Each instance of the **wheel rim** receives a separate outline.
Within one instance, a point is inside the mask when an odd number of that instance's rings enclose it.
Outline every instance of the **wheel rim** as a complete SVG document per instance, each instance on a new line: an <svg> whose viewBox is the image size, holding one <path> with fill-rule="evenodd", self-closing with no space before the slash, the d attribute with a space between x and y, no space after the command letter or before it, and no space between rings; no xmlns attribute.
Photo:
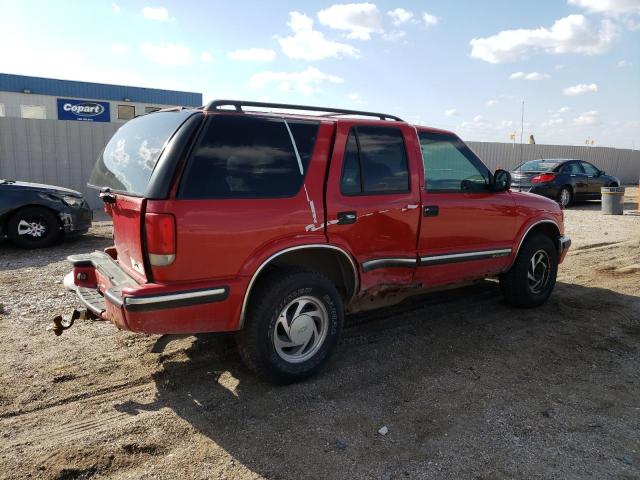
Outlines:
<svg viewBox="0 0 640 480"><path fill-rule="evenodd" d="M563 206L567 206L569 204L570 198L570 194L569 190L565 188L561 192L560 198L560 202Z"/></svg>
<svg viewBox="0 0 640 480"><path fill-rule="evenodd" d="M308 296L301 296L292 301L283 308L277 318L273 332L273 341L276 352L284 360L290 363L301 363L313 357L321 347L326 337L329 323L327 311L323 304L316 298Z"/></svg>
<svg viewBox="0 0 640 480"><path fill-rule="evenodd" d="M532 293L536 294L540 293L548 286L551 274L551 261L548 253L544 250L537 250L531 258L527 272L528 284Z"/></svg>
<svg viewBox="0 0 640 480"><path fill-rule="evenodd" d="M29 237L36 240L41 239L47 234L47 227L46 223L38 219L30 218L25 219L21 219L18 225L18 235L23 236Z"/></svg>

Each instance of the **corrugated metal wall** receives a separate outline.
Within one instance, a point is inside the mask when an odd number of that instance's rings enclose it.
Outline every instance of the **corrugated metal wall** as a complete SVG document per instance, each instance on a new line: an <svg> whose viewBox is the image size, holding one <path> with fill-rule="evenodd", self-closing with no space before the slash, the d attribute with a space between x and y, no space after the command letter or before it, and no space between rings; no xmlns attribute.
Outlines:
<svg viewBox="0 0 640 480"><path fill-rule="evenodd" d="M87 187L86 183L98 155L120 125L111 123L26 119L18 118L0 118L0 178L4 178L57 185L74 189L83 193L93 208L99 208L101 204L96 191Z"/></svg>
<svg viewBox="0 0 640 480"><path fill-rule="evenodd" d="M640 176L640 151L601 147L546 145L532 145L526 144L522 145L522 153L520 144L491 143L479 142L466 142L490 169L502 168L508 170L512 169L524 161L543 158L566 158L581 159L592 163L608 173L619 177L623 184L637 184Z"/></svg>
<svg viewBox="0 0 640 480"><path fill-rule="evenodd" d="M100 208L101 204L96 191L87 187L86 183L98 155L119 126L118 124L8 118L0 118L0 178L6 178L59 185L81 191L94 208ZM640 151L636 151L597 147L554 146L544 145L523 145L521 157L525 160L540 158L579 158L593 163L600 168L620 178L623 183L637 184L640 176ZM520 145L477 142L468 142L470 146L493 171L498 167L509 169L520 163Z"/></svg>

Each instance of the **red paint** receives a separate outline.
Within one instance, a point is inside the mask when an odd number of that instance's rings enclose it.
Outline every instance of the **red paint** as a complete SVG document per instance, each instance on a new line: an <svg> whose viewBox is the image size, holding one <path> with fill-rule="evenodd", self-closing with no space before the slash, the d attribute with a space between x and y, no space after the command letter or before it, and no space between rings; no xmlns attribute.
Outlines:
<svg viewBox="0 0 640 480"><path fill-rule="evenodd" d="M553 181L556 175L553 173L543 173L545 174L538 175L531 178L531 182L534 184L538 184L545 183Z"/></svg>
<svg viewBox="0 0 640 480"><path fill-rule="evenodd" d="M138 285L121 291L124 297L172 294L194 290L229 287L229 295L225 300L213 303L142 312L127 311L108 302L103 318L113 321L119 328L149 333L188 333L237 330L240 326L240 315L249 283L256 271L273 255L290 247L315 244L329 244L342 248L358 266L359 294L387 285L405 286L416 283L434 286L497 274L508 269L527 230L537 222L547 221L555 223L563 234L563 215L557 204L542 197L512 192L488 193L438 193L425 190L422 157L415 127L399 122L327 118L322 120L314 152L302 188L291 198L226 200L178 200L175 193L183 165L177 167L170 196L164 201L116 195L116 202L104 208L113 218L116 246L108 252ZM339 189L347 133L355 125L381 125L399 128L405 140L409 171L410 188L408 192L379 195L344 196ZM411 259L418 265L419 258L472 251L510 249L512 254L503 257L433 266L385 267L365 272L361 264L372 260L388 258ZM84 286L95 286L102 292L111 287L110 279L83 266L73 271L89 273ZM172 264L147 271L149 253L176 254ZM358 220L353 224L337 225L338 212L355 212ZM423 206L438 205L438 216L423 216Z"/></svg>

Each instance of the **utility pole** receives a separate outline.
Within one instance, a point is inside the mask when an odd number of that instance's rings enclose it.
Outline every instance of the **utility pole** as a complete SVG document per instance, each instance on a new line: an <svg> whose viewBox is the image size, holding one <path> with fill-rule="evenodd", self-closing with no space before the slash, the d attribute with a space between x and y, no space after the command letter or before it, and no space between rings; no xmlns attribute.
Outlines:
<svg viewBox="0 0 640 480"><path fill-rule="evenodd" d="M523 99L522 101L521 118L521 126L520 147L520 164L524 163L523 162L523 141L524 121L524 107L525 103Z"/></svg>

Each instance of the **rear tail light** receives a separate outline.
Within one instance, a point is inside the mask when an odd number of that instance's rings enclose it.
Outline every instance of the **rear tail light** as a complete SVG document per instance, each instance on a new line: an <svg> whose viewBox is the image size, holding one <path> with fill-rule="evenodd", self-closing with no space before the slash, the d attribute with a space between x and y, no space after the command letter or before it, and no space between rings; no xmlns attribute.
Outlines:
<svg viewBox="0 0 640 480"><path fill-rule="evenodd" d="M151 266L165 266L170 264L174 261L176 253L176 228L174 216L170 214L152 213L145 213L146 246Z"/></svg>
<svg viewBox="0 0 640 480"><path fill-rule="evenodd" d="M540 175L534 176L531 180L532 183L536 184L541 183L545 183L550 182L554 180L556 175L553 173L546 173Z"/></svg>

